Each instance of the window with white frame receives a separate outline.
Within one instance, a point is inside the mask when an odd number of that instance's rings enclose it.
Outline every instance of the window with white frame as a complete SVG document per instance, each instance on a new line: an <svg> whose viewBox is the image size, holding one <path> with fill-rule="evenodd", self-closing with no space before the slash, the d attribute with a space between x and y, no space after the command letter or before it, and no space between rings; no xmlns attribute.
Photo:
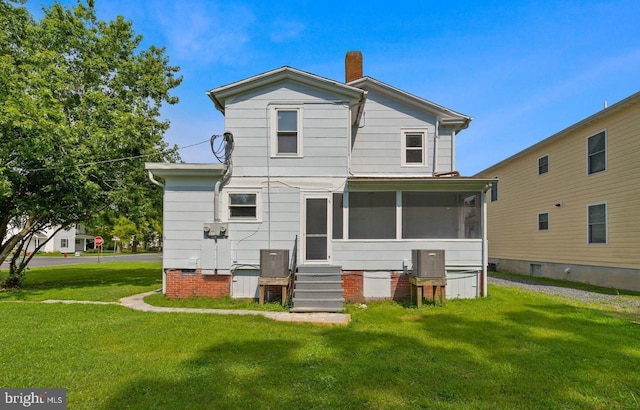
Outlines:
<svg viewBox="0 0 640 410"><path fill-rule="evenodd" d="M492 182L491 187L491 198L491 202L497 201L498 199L498 181L494 181L496 182Z"/></svg>
<svg viewBox="0 0 640 410"><path fill-rule="evenodd" d="M259 219L260 211L259 200L259 195L257 192L243 191L234 191L228 193L228 204L229 220L244 220L255 221Z"/></svg>
<svg viewBox="0 0 640 410"><path fill-rule="evenodd" d="M588 175L606 170L606 131L602 131L592 136L587 139L587 149Z"/></svg>
<svg viewBox="0 0 640 410"><path fill-rule="evenodd" d="M549 214L548 212L538 213L538 230L540 231L544 231L549 230Z"/></svg>
<svg viewBox="0 0 640 410"><path fill-rule="evenodd" d="M545 155L545 156L539 158L538 161L538 175L540 175L548 173L549 169L549 155Z"/></svg>
<svg viewBox="0 0 640 410"><path fill-rule="evenodd" d="M60 241L60 247L63 248L68 248L69 244L69 242L67 238L62 238Z"/></svg>
<svg viewBox="0 0 640 410"><path fill-rule="evenodd" d="M302 108L293 106L279 106L273 107L272 114L272 134L271 138L272 156L281 156L298 157L302 156Z"/></svg>
<svg viewBox="0 0 640 410"><path fill-rule="evenodd" d="M426 136L427 132L424 130L404 130L402 133L402 166L422 166L426 165Z"/></svg>
<svg viewBox="0 0 640 410"><path fill-rule="evenodd" d="M607 205L603 203L588 206L588 243L592 244L601 243L607 243Z"/></svg>

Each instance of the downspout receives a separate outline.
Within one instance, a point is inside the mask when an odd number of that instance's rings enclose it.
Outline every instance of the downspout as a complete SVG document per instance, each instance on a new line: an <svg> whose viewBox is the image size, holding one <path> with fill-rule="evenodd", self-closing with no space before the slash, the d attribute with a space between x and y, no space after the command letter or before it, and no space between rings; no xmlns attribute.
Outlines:
<svg viewBox="0 0 640 410"><path fill-rule="evenodd" d="M436 119L434 135L434 149L433 166L433 170L432 174L435 176L437 173L437 166L438 150L439 130L439 126L440 120L438 116Z"/></svg>
<svg viewBox="0 0 640 410"><path fill-rule="evenodd" d="M160 187L164 188L164 184L161 183L156 180L153 175L151 171L149 169L148 173L148 177L151 182L156 185Z"/></svg>
<svg viewBox="0 0 640 410"><path fill-rule="evenodd" d="M488 278L487 272L488 266L488 234L487 223L488 219L486 192L491 189L491 185L487 185L482 192L482 261L483 265L481 270L483 277L482 296L487 298L487 294L488 284L487 285Z"/></svg>

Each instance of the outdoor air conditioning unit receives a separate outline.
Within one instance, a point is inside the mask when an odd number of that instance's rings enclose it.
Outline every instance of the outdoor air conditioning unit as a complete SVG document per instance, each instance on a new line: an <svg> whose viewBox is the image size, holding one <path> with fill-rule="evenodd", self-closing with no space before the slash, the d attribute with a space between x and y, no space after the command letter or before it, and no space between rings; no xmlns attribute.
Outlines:
<svg viewBox="0 0 640 410"><path fill-rule="evenodd" d="M445 261L445 250L434 250L414 249L412 251L413 275L418 277L439 278L446 278Z"/></svg>
<svg viewBox="0 0 640 410"><path fill-rule="evenodd" d="M289 250L273 249L260 249L260 277L281 278L286 278L289 274Z"/></svg>

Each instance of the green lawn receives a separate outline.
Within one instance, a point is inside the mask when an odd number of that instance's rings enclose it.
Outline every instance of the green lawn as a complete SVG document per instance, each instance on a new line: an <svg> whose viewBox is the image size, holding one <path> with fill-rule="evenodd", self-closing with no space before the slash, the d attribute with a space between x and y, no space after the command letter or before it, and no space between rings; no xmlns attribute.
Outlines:
<svg viewBox="0 0 640 410"><path fill-rule="evenodd" d="M640 407L640 314L623 318L599 305L592 306L516 289L490 286L487 299L448 301L445 307L408 308L392 302L370 303L365 310L356 305L348 306L353 321L345 328L275 322L261 317L139 312L115 305L53 305L37 303L29 296L20 303L12 303L7 296L0 303L3 324L0 339L0 387L67 387L69 409L127 409L346 408L396 409L401 408L486 409L567 408L624 409ZM101 270L103 278L114 277L123 287L131 285L118 274L110 275ZM80 280L71 287L85 288ZM126 268L109 264L118 272ZM155 270L159 280L157 265L146 264Z"/></svg>

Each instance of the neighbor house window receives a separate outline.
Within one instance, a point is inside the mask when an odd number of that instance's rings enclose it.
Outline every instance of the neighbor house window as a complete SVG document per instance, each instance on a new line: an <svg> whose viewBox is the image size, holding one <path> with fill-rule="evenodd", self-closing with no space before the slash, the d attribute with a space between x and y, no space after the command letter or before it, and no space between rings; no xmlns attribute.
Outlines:
<svg viewBox="0 0 640 410"><path fill-rule="evenodd" d="M426 149L426 131L420 130L407 130L402 132L402 166L420 166L425 165Z"/></svg>
<svg viewBox="0 0 640 410"><path fill-rule="evenodd" d="M302 108L290 107L274 107L272 113L272 156L294 156L292 157L302 156L302 130L301 126L302 120Z"/></svg>
<svg viewBox="0 0 640 410"><path fill-rule="evenodd" d="M385 192L349 192L349 239L396 239L396 192L383 191Z"/></svg>
<svg viewBox="0 0 640 410"><path fill-rule="evenodd" d="M588 175L606 170L606 132L603 131L588 138L587 142L588 148Z"/></svg>
<svg viewBox="0 0 640 410"><path fill-rule="evenodd" d="M68 248L68 239L66 238L64 238L60 240L60 247L63 248Z"/></svg>
<svg viewBox="0 0 640 410"><path fill-rule="evenodd" d="M546 155L544 156L539 158L538 161L538 175L546 174L549 170L549 157L550 156Z"/></svg>
<svg viewBox="0 0 640 410"><path fill-rule="evenodd" d="M597 204L588 206L588 243L607 243L607 204Z"/></svg>
<svg viewBox="0 0 640 410"><path fill-rule="evenodd" d="M538 216L538 229L539 231L548 230L549 228L549 213L544 212L546 213L539 213Z"/></svg>
<svg viewBox="0 0 640 410"><path fill-rule="evenodd" d="M229 219L257 220L259 215L259 197L258 193L240 192L229 192L228 199Z"/></svg>
<svg viewBox="0 0 640 410"><path fill-rule="evenodd" d="M491 202L497 201L498 199L498 182L496 181L491 183Z"/></svg>

